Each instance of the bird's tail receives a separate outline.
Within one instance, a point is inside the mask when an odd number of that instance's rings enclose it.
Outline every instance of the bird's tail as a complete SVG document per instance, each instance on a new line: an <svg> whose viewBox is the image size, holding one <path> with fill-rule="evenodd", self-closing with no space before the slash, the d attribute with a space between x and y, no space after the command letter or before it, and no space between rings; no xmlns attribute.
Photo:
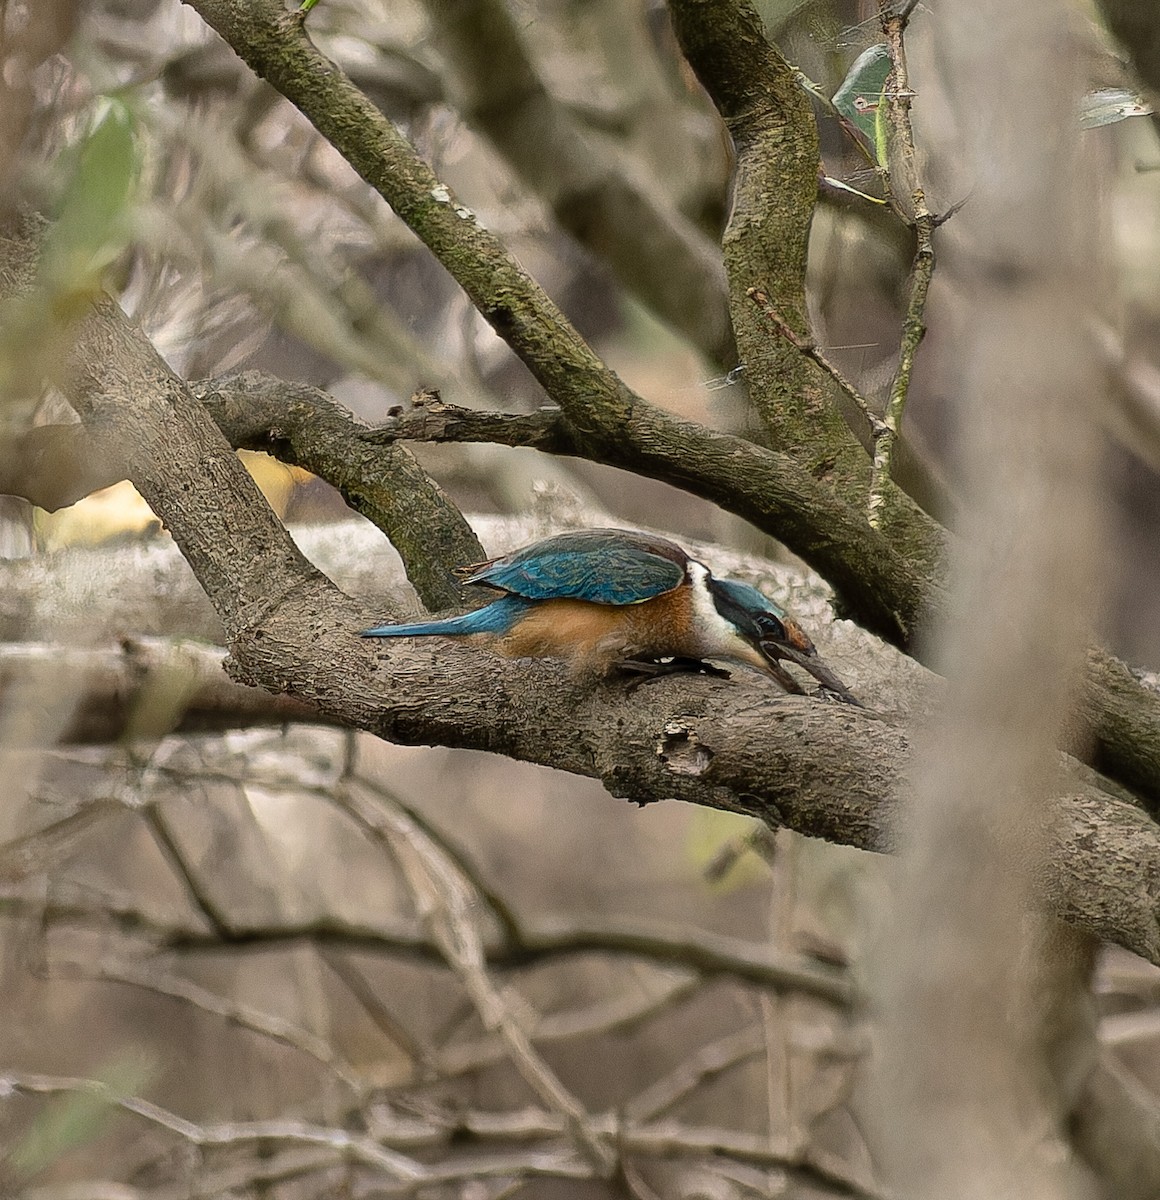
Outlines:
<svg viewBox="0 0 1160 1200"><path fill-rule="evenodd" d="M534 606L534 602L512 595L506 595L490 604L460 616L422 622L378 626L361 632L361 637L466 636L476 634L505 634L526 610Z"/></svg>

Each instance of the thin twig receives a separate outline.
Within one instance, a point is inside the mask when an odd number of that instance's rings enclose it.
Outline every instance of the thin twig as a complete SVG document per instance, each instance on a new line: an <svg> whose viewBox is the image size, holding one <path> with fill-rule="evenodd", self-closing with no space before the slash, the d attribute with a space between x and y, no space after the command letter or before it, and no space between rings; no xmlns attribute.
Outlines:
<svg viewBox="0 0 1160 1200"><path fill-rule="evenodd" d="M329 1150L291 1148L258 1157L253 1157L212 1170L201 1170L175 1184L163 1184L152 1187L135 1186L111 1180L87 1179L81 1182L63 1182L28 1188L20 1193L21 1200L216 1200L223 1196L258 1194L258 1185L274 1185L329 1171L342 1164L342 1159Z"/></svg>
<svg viewBox="0 0 1160 1200"><path fill-rule="evenodd" d="M198 874L188 861L181 847L177 836L164 815L160 801L150 801L142 807L141 814L152 837L164 857L170 865L194 906L203 916L217 937L228 942L232 936L231 920L226 910L219 906Z"/></svg>
<svg viewBox="0 0 1160 1200"><path fill-rule="evenodd" d="M510 945L517 946L522 943L522 931L517 917L505 898L487 881L482 872L466 850L459 846L417 809L392 794L377 781L365 775L354 775L354 779L375 796L395 807L416 824L425 836L433 841L475 892L482 899L500 927L503 940Z"/></svg>
<svg viewBox="0 0 1160 1200"><path fill-rule="evenodd" d="M635 958L670 967L733 978L760 986L812 995L844 1008L850 1005L853 991L845 972L802 955L771 954L759 944L702 931L675 928L659 923L608 920L598 923L544 921L525 927L521 946L485 945L489 967L516 968L588 952ZM429 962L440 957L432 939L410 921L380 919L375 924L354 922L333 916L279 923L233 921L225 935L194 924L166 921L122 898L102 892L98 903L86 903L83 896L56 894L49 902L0 887L0 916L33 916L47 924L92 925L100 921L151 941L157 949L190 952L244 951L306 943L325 948L389 955Z"/></svg>
<svg viewBox="0 0 1160 1200"><path fill-rule="evenodd" d="M541 1101L562 1115L577 1149L602 1178L609 1178L615 1166L615 1155L607 1141L594 1132L590 1115L540 1056L522 1026L488 976L486 955L475 912L479 900L465 877L449 857L407 814L380 795L369 805L353 787L336 796L334 802L392 854L411 889L416 906L430 934L470 998L485 1028L500 1035L507 1045L514 1065Z"/></svg>
<svg viewBox="0 0 1160 1200"><path fill-rule="evenodd" d="M681 1102L705 1082L763 1053L766 1047L762 1030L756 1026L722 1037L703 1046L684 1060L670 1073L636 1094L623 1109L626 1123L636 1124L655 1120Z"/></svg>
<svg viewBox="0 0 1160 1200"><path fill-rule="evenodd" d="M867 509L868 522L874 529L881 526L896 445L908 396L914 357L925 334L924 311L935 262L933 235L938 221L929 208L919 179L910 109L914 95L909 86L904 34L914 3L905 3L896 7L888 0L878 0L881 22L892 63L893 86L885 96L892 137L892 167L901 180L891 180L891 195L897 202L899 181L907 194L912 215L906 219L916 235L916 248L911 272L908 303L902 329L899 358L884 416L885 431L875 441Z"/></svg>
<svg viewBox="0 0 1160 1200"><path fill-rule="evenodd" d="M441 1077L442 1073L435 1067L435 1055L428 1045L405 1026L387 1005L381 992L347 956L326 946L317 946L314 951L345 987L383 1036L415 1065L416 1070L425 1077Z"/></svg>
<svg viewBox="0 0 1160 1200"><path fill-rule="evenodd" d="M699 993L702 981L693 974L670 983L659 995L643 999L628 994L582 1007L555 1012L542 1016L528 1034L537 1044L557 1042L625 1032L676 1006L688 997ZM507 1054L496 1039L487 1038L443 1047L438 1060L438 1078L445 1079L492 1065Z"/></svg>
<svg viewBox="0 0 1160 1200"><path fill-rule="evenodd" d="M342 1157L384 1171L398 1180L419 1181L426 1179L427 1168L409 1157L384 1147L367 1135L290 1119L202 1124L192 1121L143 1098L123 1094L103 1081L84 1077L65 1077L28 1073L10 1072L0 1076L0 1094L85 1094L92 1095L166 1130L199 1147L224 1147L271 1141L330 1147Z"/></svg>
<svg viewBox="0 0 1160 1200"><path fill-rule="evenodd" d="M142 988L187 1004L287 1046L316 1060L359 1095L366 1092L370 1085L354 1068L337 1054L329 1041L281 1017L236 1002L181 977L160 972L151 967L147 970L124 964L99 964L93 967L71 962L63 969L56 965L52 971L53 977L88 978Z"/></svg>
<svg viewBox="0 0 1160 1200"><path fill-rule="evenodd" d="M855 386L825 354L811 337L798 334L775 309L768 295L764 290L755 287L747 289L747 295L767 317L778 333L803 355L810 359L829 375L836 384L852 401L868 422L875 445L888 429L881 418L876 414L868 401Z"/></svg>

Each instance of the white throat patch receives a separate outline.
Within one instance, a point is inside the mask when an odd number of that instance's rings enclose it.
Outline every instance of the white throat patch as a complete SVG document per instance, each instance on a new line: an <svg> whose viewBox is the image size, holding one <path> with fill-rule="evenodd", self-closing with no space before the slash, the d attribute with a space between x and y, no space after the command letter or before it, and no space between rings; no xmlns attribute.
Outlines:
<svg viewBox="0 0 1160 1200"><path fill-rule="evenodd" d="M702 642L698 652L708 657L721 657L762 667L766 666L764 658L717 609L708 585L711 573L705 565L695 560L690 560L687 566L692 594L696 632Z"/></svg>

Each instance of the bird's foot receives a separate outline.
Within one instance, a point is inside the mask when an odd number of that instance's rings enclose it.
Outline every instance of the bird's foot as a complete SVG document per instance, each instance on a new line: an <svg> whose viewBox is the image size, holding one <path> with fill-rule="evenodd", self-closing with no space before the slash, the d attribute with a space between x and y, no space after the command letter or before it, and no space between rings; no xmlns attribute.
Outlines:
<svg viewBox="0 0 1160 1200"><path fill-rule="evenodd" d="M731 677L729 671L699 659L679 656L665 658L647 659L630 658L617 660L610 669L610 673L628 677L628 686L631 691L644 684L675 674L701 674L727 679Z"/></svg>

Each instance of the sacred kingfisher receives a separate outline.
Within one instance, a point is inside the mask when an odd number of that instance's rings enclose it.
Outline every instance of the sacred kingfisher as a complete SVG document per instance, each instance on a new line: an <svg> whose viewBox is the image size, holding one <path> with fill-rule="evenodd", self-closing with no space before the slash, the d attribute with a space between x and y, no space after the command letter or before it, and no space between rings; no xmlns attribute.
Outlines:
<svg viewBox="0 0 1160 1200"><path fill-rule="evenodd" d="M492 603L460 616L411 623L379 626L363 631L365 637L447 636L468 639L509 657L553 657L565 659L578 671L621 669L651 673L673 670L709 670L704 659L721 659L743 663L773 675L786 691L801 694L804 689L780 663L793 662L818 680L825 691L848 703L860 704L825 663L798 623L756 589L742 582L718 578L674 542L642 533L607 528L560 533L507 555L459 569L456 573L466 584L479 584L504 593Z"/></svg>

